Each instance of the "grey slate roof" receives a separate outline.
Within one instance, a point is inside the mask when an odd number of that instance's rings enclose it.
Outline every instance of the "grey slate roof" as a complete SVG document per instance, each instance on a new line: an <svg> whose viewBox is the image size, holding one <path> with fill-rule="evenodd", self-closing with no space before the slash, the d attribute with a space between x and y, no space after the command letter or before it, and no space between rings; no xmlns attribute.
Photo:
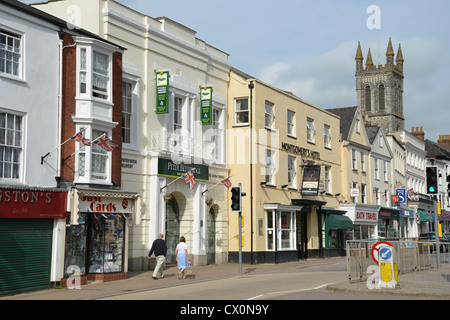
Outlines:
<svg viewBox="0 0 450 320"><path fill-rule="evenodd" d="M326 109L326 111L330 112L340 117L340 130L342 137L343 141L348 139L349 131L351 126L357 110L357 106L352 106L354 107L347 107L330 109Z"/></svg>

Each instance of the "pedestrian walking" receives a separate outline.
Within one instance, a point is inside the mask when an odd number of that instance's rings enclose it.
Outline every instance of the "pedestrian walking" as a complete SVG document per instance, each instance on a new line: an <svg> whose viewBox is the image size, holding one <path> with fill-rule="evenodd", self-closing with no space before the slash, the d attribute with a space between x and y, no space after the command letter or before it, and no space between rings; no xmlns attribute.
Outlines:
<svg viewBox="0 0 450 320"><path fill-rule="evenodd" d="M154 280L158 280L157 276L159 272L161 274L161 278L164 278L164 270L163 265L165 261L165 257L167 252L167 248L166 241L162 238L164 237L163 233L160 233L158 239L156 239L153 243L148 255L149 260L151 259L151 255L154 253L156 260L156 264L152 277Z"/></svg>
<svg viewBox="0 0 450 320"><path fill-rule="evenodd" d="M184 236L180 237L180 241L176 248L175 253L177 264L177 268L181 270L178 273L178 277L179 279L183 278L184 279L186 278L185 271L188 265L188 261L190 261L190 258L188 252L188 247L185 242L186 242L186 240Z"/></svg>

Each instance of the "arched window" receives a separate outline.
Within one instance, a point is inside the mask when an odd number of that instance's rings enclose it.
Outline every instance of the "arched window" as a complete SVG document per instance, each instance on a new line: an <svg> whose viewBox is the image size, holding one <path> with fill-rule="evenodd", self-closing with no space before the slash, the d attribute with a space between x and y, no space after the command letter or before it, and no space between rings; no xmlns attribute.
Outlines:
<svg viewBox="0 0 450 320"><path fill-rule="evenodd" d="M366 112L372 111L371 110L371 90L370 86L366 86L365 89L365 106Z"/></svg>
<svg viewBox="0 0 450 320"><path fill-rule="evenodd" d="M380 112L382 109L384 112L385 108L385 89L383 84L379 85L379 108Z"/></svg>

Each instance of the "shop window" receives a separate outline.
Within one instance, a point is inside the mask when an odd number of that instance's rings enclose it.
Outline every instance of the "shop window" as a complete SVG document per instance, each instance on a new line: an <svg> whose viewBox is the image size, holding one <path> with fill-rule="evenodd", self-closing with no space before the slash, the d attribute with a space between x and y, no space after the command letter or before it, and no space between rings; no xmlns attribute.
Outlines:
<svg viewBox="0 0 450 320"><path fill-rule="evenodd" d="M285 212L281 211L279 215L278 234L280 239L280 250L285 249L294 249L294 244L295 224L294 219L295 215L291 212Z"/></svg>
<svg viewBox="0 0 450 320"><path fill-rule="evenodd" d="M70 266L74 266L78 267L82 275L86 275L86 256L87 248L86 244L87 236L88 225L86 223L86 213L80 213L80 217L78 221L80 225L72 225L66 228L66 245L65 249L64 270L64 276L68 277L72 275L67 273ZM70 215L68 215L68 219L70 219Z"/></svg>
<svg viewBox="0 0 450 320"><path fill-rule="evenodd" d="M89 253L89 273L107 273L124 272L123 265L124 258L123 254L124 246L124 219L121 215L105 214L95 214L93 213L88 215L91 225L89 232L90 247Z"/></svg>

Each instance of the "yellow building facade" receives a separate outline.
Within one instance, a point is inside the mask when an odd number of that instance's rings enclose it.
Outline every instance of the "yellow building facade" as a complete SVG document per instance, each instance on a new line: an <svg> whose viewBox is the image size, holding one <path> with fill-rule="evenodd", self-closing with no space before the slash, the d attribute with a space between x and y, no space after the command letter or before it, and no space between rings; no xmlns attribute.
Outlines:
<svg viewBox="0 0 450 320"><path fill-rule="evenodd" d="M328 215L333 215L333 221L346 220L338 209L339 205L337 198L341 192L340 176L341 162L339 141L340 129L339 117L304 101L290 93L271 86L236 69L231 69L228 95L227 142L227 162L232 176L231 180L234 186L240 184L245 195L242 199L242 261L256 263L293 261L310 257L326 255L325 249L329 247L327 225ZM229 210L229 261L237 261L239 249L239 213Z"/></svg>

